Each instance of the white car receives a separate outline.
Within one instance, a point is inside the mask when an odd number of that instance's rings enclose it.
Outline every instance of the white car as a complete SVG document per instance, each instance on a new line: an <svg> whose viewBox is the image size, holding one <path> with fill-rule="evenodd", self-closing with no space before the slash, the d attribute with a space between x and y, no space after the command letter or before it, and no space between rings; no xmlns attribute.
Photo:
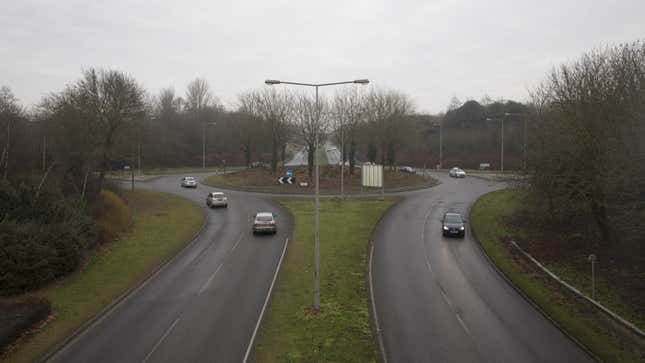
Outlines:
<svg viewBox="0 0 645 363"><path fill-rule="evenodd" d="M454 168L450 169L449 174L451 177L458 178L465 178L466 176L466 175L465 171L457 167L452 167Z"/></svg>
<svg viewBox="0 0 645 363"><path fill-rule="evenodd" d="M210 192L207 197L206 200L206 205L209 207L222 207L227 208L227 198L224 193L220 192Z"/></svg>
<svg viewBox="0 0 645 363"><path fill-rule="evenodd" d="M196 178L188 176L187 177L183 177L181 181L181 186L187 188L197 188L197 183L198 185Z"/></svg>

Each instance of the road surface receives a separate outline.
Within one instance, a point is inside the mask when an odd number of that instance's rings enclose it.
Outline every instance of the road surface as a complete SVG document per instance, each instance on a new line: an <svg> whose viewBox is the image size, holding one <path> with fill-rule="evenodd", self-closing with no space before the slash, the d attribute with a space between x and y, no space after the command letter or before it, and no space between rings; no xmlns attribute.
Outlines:
<svg viewBox="0 0 645 363"><path fill-rule="evenodd" d="M207 210L207 224L201 235L145 285L125 299L114 309L57 353L51 360L55 362L238 362L242 361L265 300L286 240L292 229L292 223L286 211L268 201L255 196L231 192L229 196L229 208ZM137 183L140 187L178 194L205 206L205 197L213 188L201 185L196 189L180 189L180 174L162 177L146 183ZM252 236L250 217L258 211L278 212L279 229L275 236Z"/></svg>
<svg viewBox="0 0 645 363"><path fill-rule="evenodd" d="M468 232L463 240L442 238L440 220L444 211L457 211L467 216L471 205L479 196L501 186L476 178L454 179L442 174L432 174L443 183L432 189L408 193L408 197L389 211L376 228L374 237L373 270L374 298L388 362L589 362L591 358L518 294L492 267Z"/></svg>

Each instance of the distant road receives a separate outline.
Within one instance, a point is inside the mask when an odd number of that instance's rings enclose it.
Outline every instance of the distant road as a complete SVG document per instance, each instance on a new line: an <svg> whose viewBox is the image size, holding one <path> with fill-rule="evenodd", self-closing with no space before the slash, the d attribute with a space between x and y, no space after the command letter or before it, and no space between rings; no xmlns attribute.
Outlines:
<svg viewBox="0 0 645 363"><path fill-rule="evenodd" d="M272 202L256 196L228 191L229 207L225 209L204 210L208 214L206 227L201 235L145 285L128 297L113 310L75 339L51 359L55 362L199 362L210 361L238 363L242 361L264 303L286 239L291 234L292 224L288 212ZM170 175L143 183L138 183L138 187L152 189L181 195L205 207L205 197L213 188L201 184L197 189L182 189L179 185L181 175ZM276 235L252 236L250 216L259 211L278 212L279 229Z"/></svg>
<svg viewBox="0 0 645 363"><path fill-rule="evenodd" d="M476 178L454 179L443 173L431 173L443 183L431 189L408 193L406 198L390 210L376 228L374 236L373 278L376 309L389 362L592 362L591 358L512 288L493 268L468 230L464 239L451 239L442 237L440 219L445 211L456 211L467 216L473 202L484 193L501 188L502 185Z"/></svg>

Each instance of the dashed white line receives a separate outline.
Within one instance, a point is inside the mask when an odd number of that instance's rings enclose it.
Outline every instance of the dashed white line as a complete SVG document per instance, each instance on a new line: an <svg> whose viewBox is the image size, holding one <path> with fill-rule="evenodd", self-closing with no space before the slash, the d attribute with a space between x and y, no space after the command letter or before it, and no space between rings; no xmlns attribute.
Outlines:
<svg viewBox="0 0 645 363"><path fill-rule="evenodd" d="M200 295L206 290L216 275L223 265L223 263L221 263L215 271L209 278L206 282L202 287L199 292Z"/></svg>
<svg viewBox="0 0 645 363"><path fill-rule="evenodd" d="M234 251L242 239L242 234L241 232L236 242L232 248L231 251L232 252Z"/></svg>
<svg viewBox="0 0 645 363"><path fill-rule="evenodd" d="M455 313L455 315L457 319L462 327L466 332L469 336L471 334L468 328L465 323L462 319L459 313Z"/></svg>
<svg viewBox="0 0 645 363"><path fill-rule="evenodd" d="M171 332L177 324L181 318L177 318L170 326L162 336L153 347L151 351L145 357L142 362L143 363L147 362L148 360L160 345Z"/></svg>

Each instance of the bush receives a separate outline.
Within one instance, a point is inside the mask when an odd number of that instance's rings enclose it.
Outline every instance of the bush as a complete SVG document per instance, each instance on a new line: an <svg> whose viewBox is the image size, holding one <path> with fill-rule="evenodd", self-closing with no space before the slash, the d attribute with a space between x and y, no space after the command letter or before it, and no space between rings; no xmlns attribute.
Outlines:
<svg viewBox="0 0 645 363"><path fill-rule="evenodd" d="M15 188L5 183L0 186L0 206L4 213L0 222L0 295L10 295L22 293L42 286L77 269L88 251L93 248L96 240L96 226L91 217L87 215L85 207L79 202L51 194L43 194L37 198L34 188L27 185L21 185Z"/></svg>
<svg viewBox="0 0 645 363"><path fill-rule="evenodd" d="M113 191L103 190L100 194L95 214L96 214L100 242L107 242L113 240L130 227L132 220L130 210L124 200Z"/></svg>

